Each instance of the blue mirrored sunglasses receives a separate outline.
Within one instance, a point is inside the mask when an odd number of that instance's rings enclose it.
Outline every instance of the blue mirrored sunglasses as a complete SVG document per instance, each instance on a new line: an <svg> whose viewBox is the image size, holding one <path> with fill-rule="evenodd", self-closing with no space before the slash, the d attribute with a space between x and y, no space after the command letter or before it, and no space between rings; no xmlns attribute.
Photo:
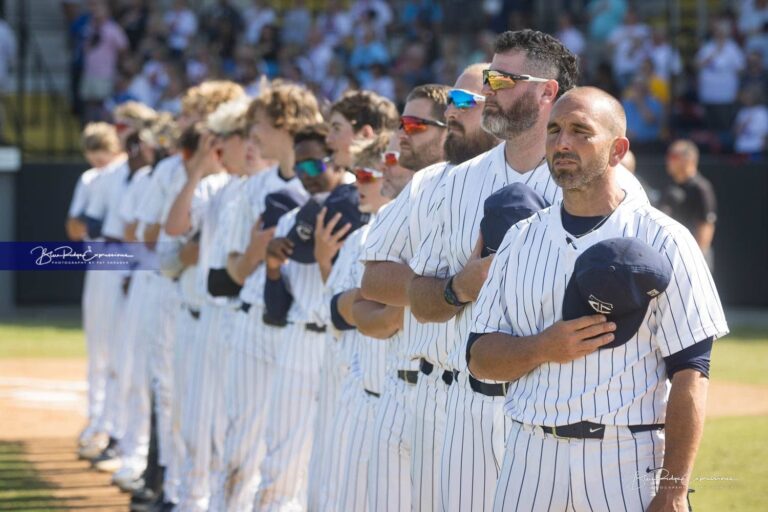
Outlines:
<svg viewBox="0 0 768 512"><path fill-rule="evenodd" d="M319 159L307 159L297 162L294 167L296 174L304 174L310 177L316 177L323 173L327 168L331 158L327 157L321 160Z"/></svg>
<svg viewBox="0 0 768 512"><path fill-rule="evenodd" d="M459 109L467 109L475 107L477 104L485 101L485 97L479 94L474 93L461 89L451 89L448 94L448 104L454 106Z"/></svg>

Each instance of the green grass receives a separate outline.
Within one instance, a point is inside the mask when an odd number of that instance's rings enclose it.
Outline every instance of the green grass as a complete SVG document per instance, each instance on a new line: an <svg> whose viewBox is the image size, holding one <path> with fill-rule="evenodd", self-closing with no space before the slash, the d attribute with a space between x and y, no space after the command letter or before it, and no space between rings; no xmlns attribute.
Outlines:
<svg viewBox="0 0 768 512"><path fill-rule="evenodd" d="M79 313L73 309L71 315L56 315L52 317L23 316L18 319L8 319L0 320L0 358L82 358L86 355L84 338Z"/></svg>
<svg viewBox="0 0 768 512"><path fill-rule="evenodd" d="M713 352L710 375L712 379L747 384L768 385L768 374L765 370L765 364L768 359L768 333L751 330L737 330L732 334L715 342Z"/></svg>
<svg viewBox="0 0 768 512"><path fill-rule="evenodd" d="M20 443L12 442L0 442L0 510L22 510L29 512L47 511L58 508L49 488L41 479L30 463L23 459L23 448Z"/></svg>
<svg viewBox="0 0 768 512"><path fill-rule="evenodd" d="M768 417L733 417L712 419L706 422L704 436L696 462L694 473L695 481L690 484L696 491L691 497L693 508L697 512L750 511L763 511L768 509L768 446L763 435L768 429Z"/></svg>

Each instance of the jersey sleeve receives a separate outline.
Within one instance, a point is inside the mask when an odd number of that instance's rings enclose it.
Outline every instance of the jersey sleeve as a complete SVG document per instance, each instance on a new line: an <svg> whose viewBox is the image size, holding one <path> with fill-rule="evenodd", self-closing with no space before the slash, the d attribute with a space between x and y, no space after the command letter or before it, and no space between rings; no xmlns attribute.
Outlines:
<svg viewBox="0 0 768 512"><path fill-rule="evenodd" d="M68 212L68 217L73 218L78 216L84 213L87 203L87 186L84 179L84 175L81 175L75 187Z"/></svg>
<svg viewBox="0 0 768 512"><path fill-rule="evenodd" d="M720 300L711 275L700 249L688 231L678 225L667 237L662 248L663 255L669 262L673 271L671 280L666 290L655 299L655 308L653 312L655 319L654 340L664 358L710 337L716 339L728 333L728 329Z"/></svg>
<svg viewBox="0 0 768 512"><path fill-rule="evenodd" d="M410 263L412 270L418 275L443 278L450 276L450 264L448 258L450 247L446 236L447 220L446 210L447 184L445 181L439 188L433 207L434 220L423 239L419 241L419 245Z"/></svg>
<svg viewBox="0 0 768 512"><path fill-rule="evenodd" d="M509 313L505 292L507 282L515 279L515 266L509 264L511 259L511 245L509 233L502 243L491 264L488 277L480 291L474 310L471 332L479 334L498 333L512 334L512 325Z"/></svg>
<svg viewBox="0 0 768 512"><path fill-rule="evenodd" d="M396 199L388 204L379 214L372 225L361 255L361 261L387 261L401 263L407 263L411 256L408 226L412 182L407 187L403 189Z"/></svg>

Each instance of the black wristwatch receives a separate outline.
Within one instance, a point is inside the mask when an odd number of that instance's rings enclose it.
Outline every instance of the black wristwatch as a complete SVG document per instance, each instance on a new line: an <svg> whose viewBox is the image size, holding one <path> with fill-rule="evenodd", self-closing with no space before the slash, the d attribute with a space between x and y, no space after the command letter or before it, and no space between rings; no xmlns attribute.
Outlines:
<svg viewBox="0 0 768 512"><path fill-rule="evenodd" d="M457 307L462 307L469 303L460 301L453 289L453 281L455 276L452 276L447 282L443 293L443 297L447 304Z"/></svg>

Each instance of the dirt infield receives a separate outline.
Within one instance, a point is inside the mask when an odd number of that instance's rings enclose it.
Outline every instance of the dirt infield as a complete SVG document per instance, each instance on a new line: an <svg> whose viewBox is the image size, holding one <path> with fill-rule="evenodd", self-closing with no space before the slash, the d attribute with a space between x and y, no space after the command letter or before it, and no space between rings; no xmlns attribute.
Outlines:
<svg viewBox="0 0 768 512"><path fill-rule="evenodd" d="M84 426L86 406L85 361L76 359L0 359L0 479L11 483L11 487L0 487L0 510L101 510L108 511L127 510L128 497L109 484L109 476L91 469L88 463L78 460L75 453L77 435ZM708 417L768 415L768 386L760 386L718 382L711 382L708 403ZM19 479L19 496L9 493L15 490L12 482L14 461L31 469L29 475ZM24 490L31 487L55 499L55 506L32 506L36 495Z"/></svg>

